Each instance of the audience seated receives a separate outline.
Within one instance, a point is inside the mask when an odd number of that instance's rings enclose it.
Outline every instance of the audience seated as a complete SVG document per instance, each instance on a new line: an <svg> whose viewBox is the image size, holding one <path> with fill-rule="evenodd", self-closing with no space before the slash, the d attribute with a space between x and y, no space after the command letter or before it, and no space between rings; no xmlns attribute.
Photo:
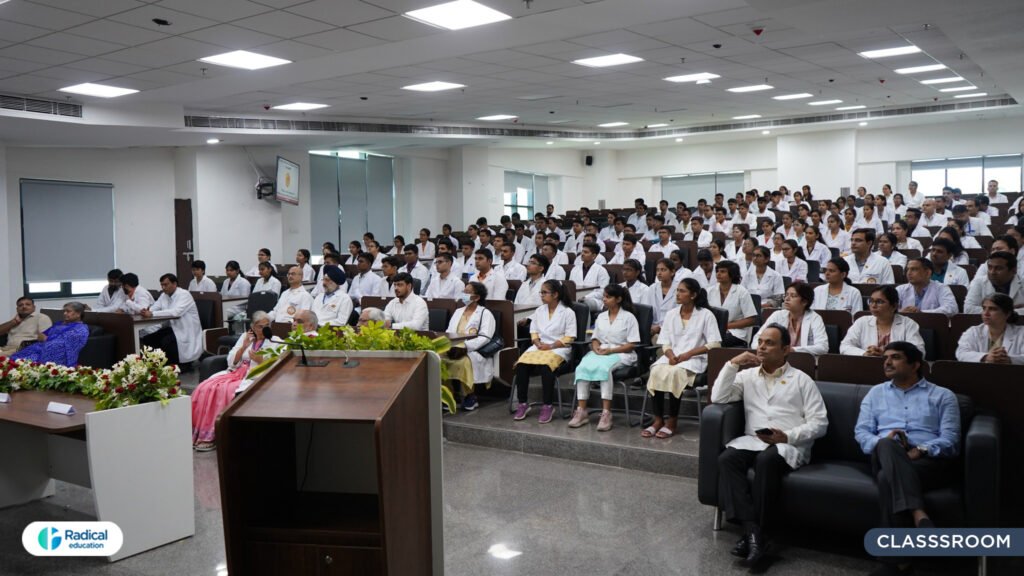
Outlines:
<svg viewBox="0 0 1024 576"><path fill-rule="evenodd" d="M460 299L464 286L461 277L453 271L454 260L451 254L442 251L434 259L434 273L431 277L430 282L425 293L425 298L429 300L436 299Z"/></svg>
<svg viewBox="0 0 1024 576"><path fill-rule="evenodd" d="M547 279L540 290L542 304L530 317L530 338L532 345L520 356L516 365L514 382L518 403L513 418L518 421L524 420L531 410L528 400L528 388L530 376L539 372L542 382L543 399L538 421L543 424L550 422L554 414L555 372L559 366L571 359L572 351L570 344L576 339L577 333L576 317L563 282Z"/></svg>
<svg viewBox="0 0 1024 576"><path fill-rule="evenodd" d="M917 323L912 319L897 313L900 298L894 285L885 285L877 288L872 292L868 301L870 313L855 320L840 345L841 354L861 356L881 356L885 346L894 341L906 341L918 347L922 354L927 351Z"/></svg>
<svg viewBox="0 0 1024 576"><path fill-rule="evenodd" d="M395 298L389 301L384 310L386 327L395 329L408 328L417 331L428 331L429 317L426 302L413 292L413 279L411 275L402 272L396 274L392 286Z"/></svg>
<svg viewBox="0 0 1024 576"><path fill-rule="evenodd" d="M139 286L139 279L137 275L129 272L124 274L121 279L122 289L126 297L124 298L116 312L137 315L154 304L153 297L148 290Z"/></svg>
<svg viewBox="0 0 1024 576"><path fill-rule="evenodd" d="M852 282L848 278L850 270L849 263L843 258L837 257L830 260L823 269L825 284L818 286L814 289L814 300L812 308L818 310L846 310L852 315L863 310L863 299L859 290L852 286Z"/></svg>
<svg viewBox="0 0 1024 576"><path fill-rule="evenodd" d="M236 260L231 260L226 263L225 270L226 277L222 283L220 293L223 298L248 298L252 290L252 286L246 278L242 277L239 264ZM231 308L227 311L225 320L232 318L245 311L245 304L240 304Z"/></svg>
<svg viewBox="0 0 1024 576"><path fill-rule="evenodd" d="M647 288L646 295L642 303L651 306L653 312L652 323L652 335L656 335L660 332L665 316L677 306L676 286L678 282L675 274L675 265L672 260L663 258L656 263L655 270L655 281Z"/></svg>
<svg viewBox="0 0 1024 576"><path fill-rule="evenodd" d="M348 323L353 307L352 301L345 292L343 287L346 283L346 276L344 271L336 265L323 265L322 291L312 300L311 310L317 315L319 325L344 326Z"/></svg>
<svg viewBox="0 0 1024 576"><path fill-rule="evenodd" d="M12 320L0 325L0 336L7 335L7 342L0 347L0 356L10 356L26 345L39 341L45 341L44 332L52 326L52 322L49 317L37 311L34 300L26 295L16 300L16 313Z"/></svg>
<svg viewBox="0 0 1024 576"><path fill-rule="evenodd" d="M274 293L280 295L282 287L280 281L276 278L273 265L268 262L261 262L257 268L259 277L252 288L251 292L262 292L269 291Z"/></svg>
<svg viewBox="0 0 1024 576"><path fill-rule="evenodd" d="M775 312L769 316L761 330L765 330L768 326L775 325L786 327L790 338L792 351L807 353L816 356L828 353L829 345L824 322L821 317L812 308L815 298L815 291L807 284L803 282L795 282L786 291L782 309ZM753 338L753 342L759 342L760 330Z"/></svg>
<svg viewBox="0 0 1024 576"><path fill-rule="evenodd" d="M897 291L899 298L899 311L905 313L937 313L952 316L960 311L955 297L949 287L944 284L931 280L934 269L933 263L924 257L909 259L906 268L906 275L908 282L897 287Z"/></svg>
<svg viewBox="0 0 1024 576"><path fill-rule="evenodd" d="M290 322L295 313L300 310L309 310L313 304L313 300L310 294L303 286L303 274L300 266L293 266L288 270L287 279L289 288L281 293L274 308L269 314L271 321L286 323Z"/></svg>
<svg viewBox="0 0 1024 576"><path fill-rule="evenodd" d="M121 279L123 275L121 269L114 268L107 273L108 285L101 290L98 296L96 304L91 310L97 312L116 312L121 308L126 295L122 289Z"/></svg>
<svg viewBox="0 0 1024 576"><path fill-rule="evenodd" d="M596 263L596 258L599 254L601 248L595 243L585 243L579 257L583 264L570 270L569 280L573 281L577 288L590 287L600 288L588 294L583 300L592 312L599 312L603 307L603 297L602 290L610 283L610 278L604 266ZM635 251L629 241L633 237L629 237L623 243ZM616 263L614 258L611 263Z"/></svg>
<svg viewBox="0 0 1024 576"><path fill-rule="evenodd" d="M360 252L356 260L357 274L350 279L349 284L348 295L353 302L354 306L359 307L362 296L379 297L386 296L388 287L383 278L372 272L373 255L365 252Z"/></svg>
<svg viewBox="0 0 1024 576"><path fill-rule="evenodd" d="M272 271L273 271L273 265L271 262L271 251L267 248L259 248L257 255L257 264L250 268L246 275L250 277L256 277L261 275L259 269L260 265L264 263L269 264Z"/></svg>
<svg viewBox="0 0 1024 576"><path fill-rule="evenodd" d="M469 278L468 282L479 282L483 284L487 287L488 294L503 295L507 293L508 289L508 283L502 274L493 268L493 257L492 253L489 249L483 248L475 252L475 271Z"/></svg>
<svg viewBox="0 0 1024 576"><path fill-rule="evenodd" d="M190 282L188 289L189 292L217 292L216 285L211 279L206 276L206 265L204 261L200 260L194 260L191 265L191 269L193 277Z"/></svg>
<svg viewBox="0 0 1024 576"><path fill-rule="evenodd" d="M480 282L471 282L465 285L464 291L461 295L465 305L455 310L446 330L449 333L474 337L454 345L455 351L451 351L441 360L447 365L449 380L446 385L460 384L460 390L453 390L454 394L462 396L462 409L469 411L475 410L478 406L475 389L478 384L488 388L493 377L494 365L492 358L483 356L477 351L495 336L496 326L494 316L484 305L488 297L487 287Z"/></svg>
<svg viewBox="0 0 1024 576"><path fill-rule="evenodd" d="M85 311L85 306L79 302L71 302L63 305L63 321L53 325L39 333L35 333L35 342L24 347L10 356L14 360L24 360L41 363L51 362L66 366L77 366L79 355L89 337L89 329L82 321L82 317Z"/></svg>
<svg viewBox="0 0 1024 576"><path fill-rule="evenodd" d="M751 335L751 327L755 325L760 312L755 307L748 291L738 283L741 281L738 264L724 260L716 265L716 284L707 288L709 304L714 307L725 309L728 313L727 334L723 334L722 344L726 347L746 347Z"/></svg>
<svg viewBox="0 0 1024 576"><path fill-rule="evenodd" d="M956 359L963 362L977 362L1024 365L1024 326L1017 325L1018 313L1014 308L1014 302L1008 295L996 293L985 297L982 302L981 320L982 324L970 327L961 337L957 345Z"/></svg>
<svg viewBox="0 0 1024 576"><path fill-rule="evenodd" d="M990 255L987 264L987 276L981 282L972 282L968 291L964 305L964 312L970 314L980 314L982 310L982 302L985 297L998 293L1007 295L1013 300L1014 308L1018 310L1024 309L1024 287L1016 273L1017 265L1017 258L1010 252L997 252Z"/></svg>
<svg viewBox="0 0 1024 576"><path fill-rule="evenodd" d="M187 291L179 288L177 276L168 272L160 277L161 294L158 300L149 307L140 311L140 315L145 318L168 318L170 323L143 329L141 344L153 348L158 348L164 351L171 365L188 364L199 359L202 353L202 329L197 308L191 294Z"/></svg>

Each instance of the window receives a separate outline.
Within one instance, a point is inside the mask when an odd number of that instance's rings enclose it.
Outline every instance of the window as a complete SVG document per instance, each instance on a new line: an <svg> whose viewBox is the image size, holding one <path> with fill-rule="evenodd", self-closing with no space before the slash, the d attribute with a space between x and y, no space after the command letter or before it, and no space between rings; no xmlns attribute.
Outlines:
<svg viewBox="0 0 1024 576"><path fill-rule="evenodd" d="M736 196L736 192L744 192L744 171L730 171L728 172L704 173L674 176L667 176L662 178L662 199L668 201L671 207L680 201L684 202L688 205L695 205L699 199L704 199L711 203L716 193L722 193L727 200Z"/></svg>
<svg viewBox="0 0 1024 576"><path fill-rule="evenodd" d="M964 195L974 195L986 193L988 180L998 180L1002 192L1015 192L1021 190L1022 167L1022 155L1018 154L965 157L926 160L911 162L911 179L918 182L919 189L929 196L939 196L943 187L948 186L961 189Z"/></svg>
<svg viewBox="0 0 1024 576"><path fill-rule="evenodd" d="M344 250L350 240L361 238L365 232L370 231L380 240L382 246L387 246L395 232L393 157L351 151L311 151L310 155L311 223L311 237L315 246L328 239Z"/></svg>
<svg viewBox="0 0 1024 576"><path fill-rule="evenodd" d="M20 184L23 273L24 291L36 297L66 297L95 294L105 286L107 272L116 266L115 254L113 186L108 184L21 179Z"/></svg>
<svg viewBox="0 0 1024 576"><path fill-rule="evenodd" d="M510 216L515 212L519 213L521 219L528 220L532 219L537 207L540 207L542 212L548 201L548 176L512 171L505 171L504 207L503 214Z"/></svg>

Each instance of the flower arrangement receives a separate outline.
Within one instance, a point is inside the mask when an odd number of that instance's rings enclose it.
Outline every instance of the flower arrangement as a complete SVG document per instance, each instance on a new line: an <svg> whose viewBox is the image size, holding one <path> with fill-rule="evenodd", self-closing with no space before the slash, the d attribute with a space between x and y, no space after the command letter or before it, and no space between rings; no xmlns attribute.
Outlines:
<svg viewBox="0 0 1024 576"><path fill-rule="evenodd" d="M50 363L42 363L0 357L0 392L14 392L20 390L44 390L85 395L97 399L96 409L101 410L157 401L165 404L169 399L182 395L178 377L180 371L177 366L168 366L166 356L163 351L145 347L141 353L129 356L114 366L111 370L95 369L83 366L71 367Z"/></svg>

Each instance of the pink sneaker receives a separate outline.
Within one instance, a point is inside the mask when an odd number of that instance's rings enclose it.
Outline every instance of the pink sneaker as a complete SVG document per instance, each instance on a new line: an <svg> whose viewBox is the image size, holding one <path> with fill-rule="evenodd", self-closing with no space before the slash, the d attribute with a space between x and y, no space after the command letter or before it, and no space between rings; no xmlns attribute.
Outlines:
<svg viewBox="0 0 1024 576"><path fill-rule="evenodd" d="M539 414L538 422L543 424L550 423L553 417L553 405L544 405L541 407L540 416Z"/></svg>
<svg viewBox="0 0 1024 576"><path fill-rule="evenodd" d="M589 424L589 418L586 409L576 408L571 419L568 424L568 427L573 428L578 428L583 426Z"/></svg>
<svg viewBox="0 0 1024 576"><path fill-rule="evenodd" d="M520 421L525 419L528 414L530 413L531 409L528 403L519 403L515 412L514 416L514 420Z"/></svg>
<svg viewBox="0 0 1024 576"><path fill-rule="evenodd" d="M602 411L597 428L598 431L609 431L612 427L612 412L608 411Z"/></svg>

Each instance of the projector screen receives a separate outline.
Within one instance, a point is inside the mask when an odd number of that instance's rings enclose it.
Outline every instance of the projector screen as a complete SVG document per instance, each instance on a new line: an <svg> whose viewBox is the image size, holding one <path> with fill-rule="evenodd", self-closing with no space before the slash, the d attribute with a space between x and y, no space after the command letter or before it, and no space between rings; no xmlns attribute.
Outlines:
<svg viewBox="0 0 1024 576"><path fill-rule="evenodd" d="M279 201L297 205L299 204L299 165L281 157L277 157L277 166L276 189L275 198Z"/></svg>

